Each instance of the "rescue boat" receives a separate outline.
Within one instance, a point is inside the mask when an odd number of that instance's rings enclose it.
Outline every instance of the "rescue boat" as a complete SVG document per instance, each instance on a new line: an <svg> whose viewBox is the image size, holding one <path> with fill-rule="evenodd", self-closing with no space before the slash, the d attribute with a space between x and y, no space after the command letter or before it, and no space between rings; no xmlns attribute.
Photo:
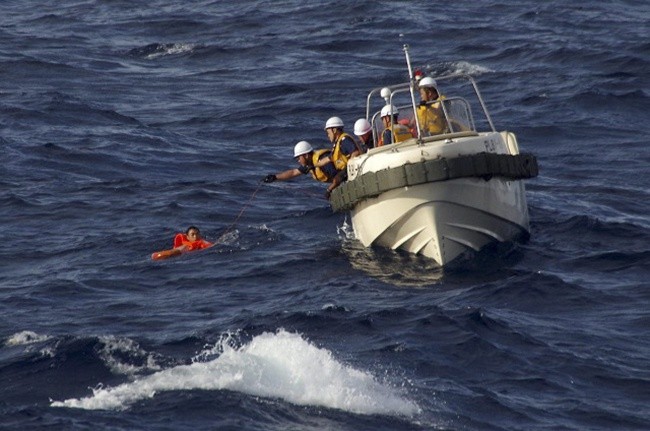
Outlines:
<svg viewBox="0 0 650 431"><path fill-rule="evenodd" d="M380 246L426 256L443 266L463 256L470 256L491 243L513 241L528 238L530 231L524 180L539 175L535 155L520 152L516 136L512 132L496 130L474 79L470 75L459 73L433 77L439 97L434 103L445 125L437 134L429 134L417 114L421 102L416 101L418 81L412 70L407 45L404 49L410 78L409 82L372 89L367 98L366 118L373 127L374 143L384 129L379 117L383 106L390 105L397 114L392 121L411 127L413 138L371 149L366 153L348 160L348 181L332 191L330 201L333 211L349 212L356 238L366 247Z"/></svg>

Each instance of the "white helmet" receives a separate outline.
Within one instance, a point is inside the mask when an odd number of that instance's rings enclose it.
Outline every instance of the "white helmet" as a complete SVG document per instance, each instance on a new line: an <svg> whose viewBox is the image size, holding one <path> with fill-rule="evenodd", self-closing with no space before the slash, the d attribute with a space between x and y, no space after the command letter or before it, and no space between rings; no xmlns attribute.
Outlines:
<svg viewBox="0 0 650 431"><path fill-rule="evenodd" d="M344 125L342 120L338 117L332 117L327 120L327 121L325 125L325 130L329 129L330 128L342 128Z"/></svg>
<svg viewBox="0 0 650 431"><path fill-rule="evenodd" d="M382 108L380 116L382 117L392 115L396 115L400 112L399 111L395 106L391 105L386 105Z"/></svg>
<svg viewBox="0 0 650 431"><path fill-rule="evenodd" d="M365 118L361 118L356 121L354 125L354 134L357 136L361 136L367 133L372 129L371 125Z"/></svg>
<svg viewBox="0 0 650 431"><path fill-rule="evenodd" d="M295 145L294 150L294 158L295 158L301 155L307 154L313 151L313 149L309 142L305 141L300 141Z"/></svg>
<svg viewBox="0 0 650 431"><path fill-rule="evenodd" d="M424 77L419 81L418 85L420 88L427 87L432 87L436 88L438 86L437 85L434 79L430 77Z"/></svg>

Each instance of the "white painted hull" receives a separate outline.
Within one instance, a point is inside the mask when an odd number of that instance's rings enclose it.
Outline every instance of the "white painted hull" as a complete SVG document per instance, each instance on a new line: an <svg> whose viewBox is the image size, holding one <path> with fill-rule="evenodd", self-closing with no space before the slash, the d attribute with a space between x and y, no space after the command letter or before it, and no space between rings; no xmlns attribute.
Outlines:
<svg viewBox="0 0 650 431"><path fill-rule="evenodd" d="M397 188L358 202L350 212L352 224L357 238L365 246L376 245L423 255L433 259L442 267L468 251L478 251L489 243L513 240L529 232L529 218L523 181L507 180L499 176L487 180L480 178L460 178ZM404 145L398 152L364 155L350 164L349 169L354 177L370 170L376 171L401 164L426 159L484 152L488 149L495 153L517 153L516 142L507 142L506 134L492 133L486 135L455 139L454 141L436 141L421 145Z"/></svg>
<svg viewBox="0 0 650 431"><path fill-rule="evenodd" d="M425 184L389 191L376 198L368 199L358 204L351 212L352 223L356 236L364 246L377 245L423 255L435 259L441 266L449 263L467 251L478 251L491 242L512 240L528 232L528 214L523 183L519 181L504 181L500 179L485 180L472 178Z"/></svg>

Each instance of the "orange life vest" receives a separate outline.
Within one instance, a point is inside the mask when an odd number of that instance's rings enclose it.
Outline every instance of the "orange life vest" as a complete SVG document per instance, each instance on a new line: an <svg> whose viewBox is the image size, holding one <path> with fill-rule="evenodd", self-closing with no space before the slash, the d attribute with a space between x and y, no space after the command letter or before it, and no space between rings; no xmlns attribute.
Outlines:
<svg viewBox="0 0 650 431"><path fill-rule="evenodd" d="M333 178L330 178L326 173L326 172L319 167L316 166L321 158L330 156L332 150L324 149L319 150L314 150L312 157L312 165L314 168L310 170L311 175L315 180L323 182L332 182Z"/></svg>
<svg viewBox="0 0 650 431"><path fill-rule="evenodd" d="M213 243L206 241L202 239L194 241L190 241L185 234L180 233L175 236L174 241L174 248L181 246L186 246L186 251L201 250L212 246Z"/></svg>
<svg viewBox="0 0 650 431"><path fill-rule="evenodd" d="M413 136L411 132L408 127L400 123L396 123L391 127L384 129L384 132L380 135L379 142L377 146L379 147L384 145L383 138L386 130L390 130L392 134L393 139L392 143L396 143L401 142L408 139L411 139Z"/></svg>
<svg viewBox="0 0 650 431"><path fill-rule="evenodd" d="M361 153L364 152L357 141L350 135L344 132L342 132L333 145L332 152L330 157L334 165L338 171L342 171L346 169L349 157L341 151L340 145L342 140L347 137L347 138L351 139L354 144L356 149Z"/></svg>
<svg viewBox="0 0 650 431"><path fill-rule="evenodd" d="M441 104L445 97L441 95L437 100L423 104L420 104L417 108L416 114L418 118L419 126L422 131L424 136L431 136L443 133L445 133L447 128L445 119Z"/></svg>

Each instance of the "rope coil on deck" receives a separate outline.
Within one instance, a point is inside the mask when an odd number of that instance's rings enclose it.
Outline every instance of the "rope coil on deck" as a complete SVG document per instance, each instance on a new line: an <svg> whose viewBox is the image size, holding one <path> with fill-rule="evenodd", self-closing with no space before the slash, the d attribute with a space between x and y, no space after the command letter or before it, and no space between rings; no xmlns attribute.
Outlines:
<svg viewBox="0 0 650 431"><path fill-rule="evenodd" d="M528 152L515 155L488 153L480 153L450 159L442 158L407 164L374 172L367 172L341 185L332 191L330 203L334 212L351 210L359 201L369 198L374 197L390 190L432 182L438 182L461 178L477 177L487 180L493 177L501 177L511 180L516 180L532 178L538 176L538 166L536 157Z"/></svg>

